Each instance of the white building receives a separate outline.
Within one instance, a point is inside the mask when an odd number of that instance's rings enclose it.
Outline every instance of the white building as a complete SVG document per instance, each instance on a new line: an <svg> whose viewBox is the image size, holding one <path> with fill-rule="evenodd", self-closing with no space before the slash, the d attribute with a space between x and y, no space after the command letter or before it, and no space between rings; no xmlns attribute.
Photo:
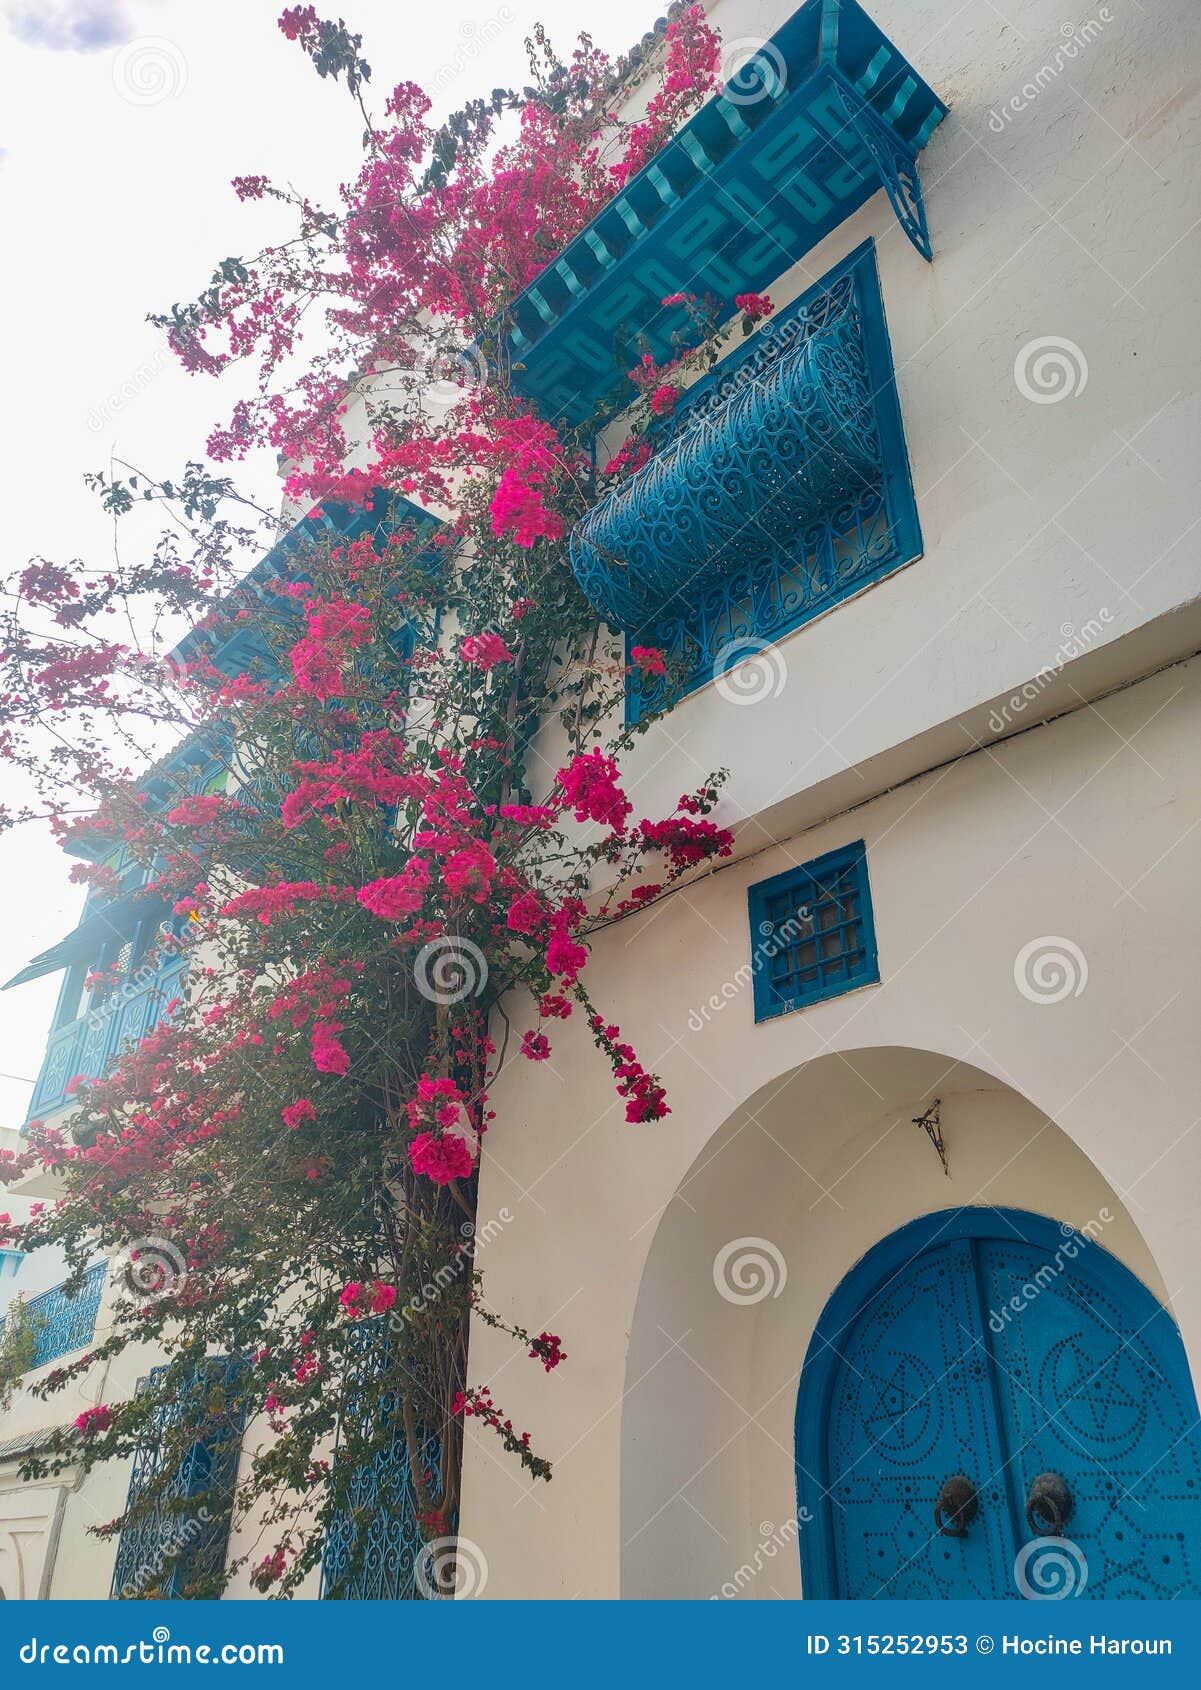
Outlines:
<svg viewBox="0 0 1201 1690"><path fill-rule="evenodd" d="M734 70L720 147L697 118L667 173L670 202L615 259L624 286L672 255L663 293L716 266L775 299L774 363L750 346L756 403L726 370L677 452L724 512L750 509L772 585L751 613L718 578L673 626L700 645L696 689L638 742L625 767L640 813L663 813L710 768L731 769L719 818L738 828L735 857L592 943L591 987L667 1084L673 1114L655 1126L628 1126L584 1028L566 1023L535 1085L512 1066L500 1077L479 1194L490 1302L560 1334L571 1361L547 1379L478 1329L470 1366L555 1464L554 1483L536 1488L469 1431L460 1534L481 1595L538 1598L1015 1595L1044 1579L1095 1596L1201 1595L1201 1445L1192 1377L1201 1362L1199 953L1201 648L1201 374L1194 277L1201 230L1197 96L1186 76L1201 47L1201 22L1190 0L1111 0L1071 27L1049 0L979 8L948 0L870 0L871 25L849 0L712 0ZM113 1551L83 1537L86 1524L119 1513L128 1474L98 1470L82 1485L20 1486L12 1464L47 1410L22 1398L0 1421L0 1584L8 1596L107 1595ZM781 464L807 430L828 427L880 482L852 512L815 479L785 517L735 495L704 455L745 452L752 422ZM578 298L548 275L525 356L531 387L552 407L587 380L589 326L603 324L604 265ZM681 524L632 586L613 585L577 535L578 565L596 596L637 590L652 608L706 543ZM96 1382L94 1402L130 1389L125 1376Z"/></svg>

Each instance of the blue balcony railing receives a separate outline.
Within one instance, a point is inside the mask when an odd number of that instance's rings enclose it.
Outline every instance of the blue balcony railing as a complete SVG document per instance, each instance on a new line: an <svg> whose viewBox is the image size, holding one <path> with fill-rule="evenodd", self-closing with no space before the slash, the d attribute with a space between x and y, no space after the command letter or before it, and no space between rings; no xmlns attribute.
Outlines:
<svg viewBox="0 0 1201 1690"><path fill-rule="evenodd" d="M698 686L919 554L921 544L873 249L861 247L786 311L776 316L688 392L669 436L648 463L593 506L569 539L572 563L584 593L610 624L642 643L658 647L686 671L688 687ZM665 683L633 675L627 702L631 720L665 703Z"/></svg>
<svg viewBox="0 0 1201 1690"><path fill-rule="evenodd" d="M24 1305L24 1311L34 1330L35 1346L32 1367L40 1367L89 1344L93 1336L107 1267L100 1262L85 1272L81 1289L74 1297L68 1297L62 1285L32 1298ZM6 1322L0 1318L0 1336Z"/></svg>
<svg viewBox="0 0 1201 1690"><path fill-rule="evenodd" d="M176 955L143 978L136 976L83 1016L58 1028L50 1036L29 1108L29 1118L40 1118L66 1105L70 1099L66 1089L71 1080L80 1075L99 1079L112 1067L123 1049L138 1042L164 1015L167 1004L181 993L186 958Z"/></svg>

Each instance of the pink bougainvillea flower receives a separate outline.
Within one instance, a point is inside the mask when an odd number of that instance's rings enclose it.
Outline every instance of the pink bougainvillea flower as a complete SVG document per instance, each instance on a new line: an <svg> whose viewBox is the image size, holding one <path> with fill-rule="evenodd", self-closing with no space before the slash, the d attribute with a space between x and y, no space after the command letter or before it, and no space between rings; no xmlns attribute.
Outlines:
<svg viewBox="0 0 1201 1690"><path fill-rule="evenodd" d="M382 919L393 920L416 913L421 909L430 881L429 861L419 856L413 858L399 874L373 881L362 887L356 895L359 904Z"/></svg>
<svg viewBox="0 0 1201 1690"><path fill-rule="evenodd" d="M666 667L662 651L656 647L633 646L629 653L631 661L641 672L649 676L663 677L666 673Z"/></svg>
<svg viewBox="0 0 1201 1690"><path fill-rule="evenodd" d="M513 900L509 906L506 921L507 927L513 932L524 935L536 934L545 924L546 916L542 905L537 897L531 892L526 892Z"/></svg>
<svg viewBox="0 0 1201 1690"><path fill-rule="evenodd" d="M409 1146L410 1161L415 1172L425 1176L438 1185L445 1185L456 1179L470 1177L473 1165L471 1152L463 1138L455 1134L446 1134L440 1137L427 1132L418 1135Z"/></svg>
<svg viewBox="0 0 1201 1690"><path fill-rule="evenodd" d="M524 1056L533 1061L543 1061L549 1059L551 1052L551 1047L545 1034L528 1029L522 1036L521 1052Z"/></svg>
<svg viewBox="0 0 1201 1690"><path fill-rule="evenodd" d="M774 305L770 297L764 294L743 293L735 296L734 304L746 317L758 320L770 316L774 310Z"/></svg>
<svg viewBox="0 0 1201 1690"><path fill-rule="evenodd" d="M74 1424L76 1428L85 1438L104 1432L113 1424L114 1416L110 1407L101 1405L86 1410L76 1417Z"/></svg>
<svg viewBox="0 0 1201 1690"><path fill-rule="evenodd" d="M341 1024L316 1022L312 1032L311 1047L314 1064L319 1071L340 1076L345 1075L350 1066L350 1056L336 1035L343 1030Z"/></svg>
<svg viewBox="0 0 1201 1690"><path fill-rule="evenodd" d="M619 787L617 765L613 759L604 755L598 746L588 753L578 753L566 767L557 771L557 778L577 821L592 820L620 831L633 807Z"/></svg>
<svg viewBox="0 0 1201 1690"><path fill-rule="evenodd" d="M295 1130L304 1122L315 1120L317 1115L316 1108L312 1101L307 1098L301 1097L281 1111L281 1115L284 1122L290 1129Z"/></svg>
<svg viewBox="0 0 1201 1690"><path fill-rule="evenodd" d="M487 632L481 634L468 636L461 642L459 654L463 661L487 674L496 664L512 662L515 656L505 645L503 639L495 633Z"/></svg>

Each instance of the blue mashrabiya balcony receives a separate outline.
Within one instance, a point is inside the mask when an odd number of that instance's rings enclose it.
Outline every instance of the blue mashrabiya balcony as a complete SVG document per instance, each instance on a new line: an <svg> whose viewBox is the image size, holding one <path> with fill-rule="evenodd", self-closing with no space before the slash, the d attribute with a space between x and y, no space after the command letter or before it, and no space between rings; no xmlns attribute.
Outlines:
<svg viewBox="0 0 1201 1690"><path fill-rule="evenodd" d="M572 564L586 597L629 643L659 647L690 690L734 667L754 652L920 555L920 537L873 248L868 242L687 391L664 442L643 467L600 499L569 537ZM634 672L626 695L631 721L666 702L666 683Z"/></svg>
<svg viewBox="0 0 1201 1690"><path fill-rule="evenodd" d="M363 536L408 531L430 541L443 524L412 502L378 488L364 506L350 506L328 501L292 526L248 573L236 590L236 604L253 612L247 622L216 632L197 630L183 637L171 654L178 664L206 659L228 677L246 672L277 685L282 677L278 659L255 611L269 612L274 619L298 624L302 613L296 602L269 592L269 585L277 580L304 579L305 552L323 541L336 546L350 543ZM428 637L429 631L404 622L392 642L402 657L409 656L417 642ZM436 557L432 547L424 554L432 568Z"/></svg>
<svg viewBox="0 0 1201 1690"><path fill-rule="evenodd" d="M882 188L907 236L926 260L932 253L915 158L948 109L854 0L808 0L626 186L513 303L510 341L515 385L549 416L579 426L607 403L620 403L624 377L645 343L659 361L674 354L672 335L689 327L683 308L663 308L662 299L679 291L714 295L732 316L734 294L766 288Z"/></svg>
<svg viewBox="0 0 1201 1690"><path fill-rule="evenodd" d="M33 1351L30 1363L31 1369L39 1368L86 1347L93 1338L106 1275L106 1265L102 1261L86 1269L74 1295L68 1296L64 1284L31 1297L24 1305L24 1314L32 1330ZM0 1338L4 1331L6 1318L0 1317Z"/></svg>

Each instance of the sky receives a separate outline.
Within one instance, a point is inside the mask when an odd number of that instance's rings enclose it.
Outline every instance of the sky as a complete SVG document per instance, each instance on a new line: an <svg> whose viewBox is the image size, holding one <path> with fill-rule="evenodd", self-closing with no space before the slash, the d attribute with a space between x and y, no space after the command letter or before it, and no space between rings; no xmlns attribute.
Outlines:
<svg viewBox="0 0 1201 1690"><path fill-rule="evenodd" d="M213 422L224 419L236 395L213 381L187 377L167 356L145 314L196 296L221 257L252 252L281 231L274 205L239 204L228 184L235 174L267 174L327 201L358 166L361 125L343 86L320 81L302 54L275 27L283 0L0 0L0 221L7 253L0 269L0 495L0 577L37 555L95 566L112 553L114 532L82 478L118 458L162 476L199 454ZM440 0L433 6L406 0L331 0L328 10L363 35L375 109L396 81L414 80L435 94L435 115L444 115L478 93L524 81L523 39L537 20L545 21L562 52L584 26L614 55L630 48L665 7L649 0ZM0 835L0 983L74 927L83 896L66 880L70 863L40 829ZM60 983L55 975L0 996L0 1127L21 1125ZM276 500L274 461L249 460L240 484L266 502Z"/></svg>

